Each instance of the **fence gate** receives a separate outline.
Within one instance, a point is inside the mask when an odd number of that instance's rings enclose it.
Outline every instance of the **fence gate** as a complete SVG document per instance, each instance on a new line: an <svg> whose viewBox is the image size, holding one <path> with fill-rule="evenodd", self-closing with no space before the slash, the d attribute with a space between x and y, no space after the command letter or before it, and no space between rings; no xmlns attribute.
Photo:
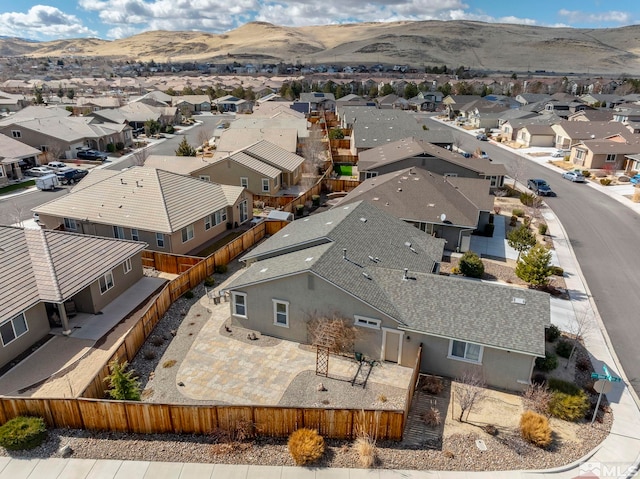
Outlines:
<svg viewBox="0 0 640 479"><path fill-rule="evenodd" d="M329 348L325 347L317 346L316 369L316 375L320 375L328 378L329 364Z"/></svg>

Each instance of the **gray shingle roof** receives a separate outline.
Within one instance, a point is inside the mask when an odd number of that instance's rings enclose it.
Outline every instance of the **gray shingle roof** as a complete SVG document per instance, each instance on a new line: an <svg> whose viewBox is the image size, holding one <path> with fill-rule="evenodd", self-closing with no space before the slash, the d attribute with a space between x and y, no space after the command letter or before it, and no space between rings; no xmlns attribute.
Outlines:
<svg viewBox="0 0 640 479"><path fill-rule="evenodd" d="M52 230L35 230L4 226L0 226L0 304L0 321L10 318L42 301L59 303L73 296L104 274L145 248L147 243L96 237Z"/></svg>
<svg viewBox="0 0 640 479"><path fill-rule="evenodd" d="M491 211L494 202L490 194L490 180L476 178L447 178L432 173L420 168L409 168L366 180L342 199L340 206L362 200L369 202L381 209L401 219L441 224L440 215L445 213L447 221L454 225L477 228L479 211Z"/></svg>
<svg viewBox="0 0 640 479"><path fill-rule="evenodd" d="M265 140L262 140L244 149L243 152L281 170L292 172L301 166L304 162L304 158Z"/></svg>
<svg viewBox="0 0 640 479"><path fill-rule="evenodd" d="M321 277L392 317L399 318L397 307L382 292L377 282L364 275L373 267L384 267L395 269L400 275L404 267L427 273L433 272L443 253L444 241L430 236L365 202L360 202L340 207L291 223L242 258L242 260L257 260L249 266L248 270L236 279L227 289L237 289L256 282L264 265L275 268L278 276L309 271Z"/></svg>
<svg viewBox="0 0 640 479"><path fill-rule="evenodd" d="M412 279L405 281L395 272L380 268L376 268L371 272L383 292L398 308L401 320L406 328L434 335L540 356L545 355L544 328L550 324L550 295L542 292L468 279L425 274L410 271L409 275ZM524 304L520 301L513 298L524 299Z"/></svg>
<svg viewBox="0 0 640 479"><path fill-rule="evenodd" d="M236 199L244 189L238 186L221 185L157 169L144 167L133 167L122 172L118 172L103 179L78 190L74 189L72 193L39 206L33 210L40 214L71 218L78 220L88 220L95 223L120 226L170 234L228 205L228 194L232 194ZM94 173L84 179L81 184Z"/></svg>

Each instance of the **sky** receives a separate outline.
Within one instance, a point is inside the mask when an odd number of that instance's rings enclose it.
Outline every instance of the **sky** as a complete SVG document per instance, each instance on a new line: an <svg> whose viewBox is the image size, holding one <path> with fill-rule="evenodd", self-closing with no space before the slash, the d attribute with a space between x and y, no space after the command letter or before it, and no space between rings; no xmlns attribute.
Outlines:
<svg viewBox="0 0 640 479"><path fill-rule="evenodd" d="M0 36L15 37L43 41L68 38L93 37L110 40L126 37L151 30L205 31L212 33L224 33L251 21L262 21L285 26L298 26L368 22L385 22L407 20L474 20L486 22L513 23L551 27L596 28L610 28L640 23L640 2L636 0L528 0L348 0L156 0L22 0L18 1L2 0L0 4Z"/></svg>

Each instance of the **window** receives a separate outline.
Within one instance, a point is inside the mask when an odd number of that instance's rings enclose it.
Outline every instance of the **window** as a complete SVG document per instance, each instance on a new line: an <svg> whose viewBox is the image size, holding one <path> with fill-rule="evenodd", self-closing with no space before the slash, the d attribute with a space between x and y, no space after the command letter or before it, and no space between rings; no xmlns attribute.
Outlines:
<svg viewBox="0 0 640 479"><path fill-rule="evenodd" d="M156 233L156 242L158 247L164 248L165 244L164 239L164 234L160 233Z"/></svg>
<svg viewBox="0 0 640 479"><path fill-rule="evenodd" d="M610 162L615 162L616 160L617 155L615 154L607 154L607 156L605 160L605 162L612 163Z"/></svg>
<svg viewBox="0 0 640 479"><path fill-rule="evenodd" d="M23 313L22 313L0 324L0 334L2 341L4 347L19 337L28 332L28 327Z"/></svg>
<svg viewBox="0 0 640 479"><path fill-rule="evenodd" d="M182 242L185 243L193 239L194 235L194 229L193 225L189 225L181 230L182 238Z"/></svg>
<svg viewBox="0 0 640 479"><path fill-rule="evenodd" d="M209 182L210 182L210 176L208 175L199 175L199 179Z"/></svg>
<svg viewBox="0 0 640 479"><path fill-rule="evenodd" d="M273 302L274 324L280 326L285 327L289 327L289 302L274 299Z"/></svg>
<svg viewBox="0 0 640 479"><path fill-rule="evenodd" d="M373 178L378 176L378 172L371 171L369 172L365 172L365 179Z"/></svg>
<svg viewBox="0 0 640 479"><path fill-rule="evenodd" d="M575 156L577 160L581 160L584 159L586 151L581 149L576 149L576 151Z"/></svg>
<svg viewBox="0 0 640 479"><path fill-rule="evenodd" d="M4 175L4 169L2 165L0 165L0 178L4 177L5 173Z"/></svg>
<svg viewBox="0 0 640 479"><path fill-rule="evenodd" d="M373 329L380 329L381 324L380 320L364 317L358 316L354 316L355 319L353 323L357 326Z"/></svg>
<svg viewBox="0 0 640 479"><path fill-rule="evenodd" d="M111 272L109 272L100 277L99 279L99 283L101 294L105 293L109 290L114 287L114 283L113 276Z"/></svg>
<svg viewBox="0 0 640 479"><path fill-rule="evenodd" d="M279 180L279 176L281 175L277 175L274 179L274 187L278 186Z"/></svg>
<svg viewBox="0 0 640 479"><path fill-rule="evenodd" d="M262 181L262 191L265 192L269 192L270 190L270 188L269 179L263 178Z"/></svg>
<svg viewBox="0 0 640 479"><path fill-rule="evenodd" d="M245 318L247 317L246 300L246 293L232 292L233 306L233 315Z"/></svg>
<svg viewBox="0 0 640 479"><path fill-rule="evenodd" d="M240 180L240 186L246 188L248 188L249 184L248 179L247 177L241 177Z"/></svg>
<svg viewBox="0 0 640 479"><path fill-rule="evenodd" d="M139 241L139 233L138 229L131 228L131 239L135 241Z"/></svg>
<svg viewBox="0 0 640 479"><path fill-rule="evenodd" d="M204 228L205 230L209 230L212 226L213 219L213 215L207 215L204 220Z"/></svg>
<svg viewBox="0 0 640 479"><path fill-rule="evenodd" d="M454 340L451 340L449 350L449 358L472 362L477 363L481 363L483 351L483 347L477 344Z"/></svg>
<svg viewBox="0 0 640 479"><path fill-rule="evenodd" d="M11 133L13 138L21 138L21 131L17 130L12 130L12 132Z"/></svg>
<svg viewBox="0 0 640 479"><path fill-rule="evenodd" d="M77 229L77 225L75 219L65 218L64 219L64 225L65 229L73 231L76 231Z"/></svg>
<svg viewBox="0 0 640 479"><path fill-rule="evenodd" d="M119 226L113 226L113 230L114 238L123 239L125 239L123 227Z"/></svg>
<svg viewBox="0 0 640 479"><path fill-rule="evenodd" d="M214 224L216 225L227 221L227 215L226 208L222 208L214 213Z"/></svg>
<svg viewBox="0 0 640 479"><path fill-rule="evenodd" d="M130 257L129 259L126 259L123 265L124 273L125 274L129 273L132 269L132 265Z"/></svg>

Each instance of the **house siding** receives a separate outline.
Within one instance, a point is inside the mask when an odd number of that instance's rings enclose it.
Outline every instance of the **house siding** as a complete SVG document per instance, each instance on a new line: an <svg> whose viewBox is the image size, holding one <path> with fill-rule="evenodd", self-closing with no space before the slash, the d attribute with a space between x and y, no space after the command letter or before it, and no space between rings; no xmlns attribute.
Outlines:
<svg viewBox="0 0 640 479"><path fill-rule="evenodd" d="M0 367L5 365L13 359L27 350L35 343L43 338L49 333L50 329L44 303L39 303L24 312L28 328L28 332L13 341L4 347L0 342Z"/></svg>
<svg viewBox="0 0 640 479"><path fill-rule="evenodd" d="M230 160L223 159L207 167L192 173L192 176L198 178L202 175L209 175L212 181L222 184L241 186L240 178L244 177L248 178L248 189L252 194L263 195L275 195L280 189L280 183L276 187L272 178L269 178L270 192L262 192L262 179L267 177L242 165Z"/></svg>

